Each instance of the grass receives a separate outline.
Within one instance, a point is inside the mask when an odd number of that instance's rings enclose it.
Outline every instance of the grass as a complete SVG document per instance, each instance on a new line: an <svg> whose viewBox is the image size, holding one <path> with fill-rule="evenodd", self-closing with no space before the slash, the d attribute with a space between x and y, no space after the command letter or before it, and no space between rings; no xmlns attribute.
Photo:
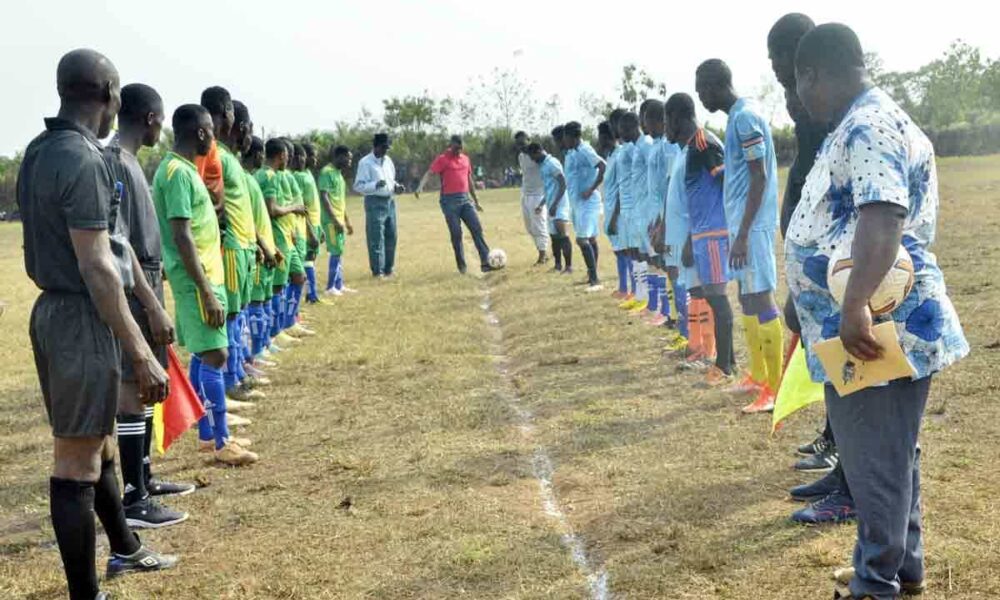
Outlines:
<svg viewBox="0 0 1000 600"><path fill-rule="evenodd" d="M543 513L530 461L536 446L545 447L555 465L554 490L571 526L582 537L591 560L605 565L615 598L826 598L832 569L849 562L854 528L811 529L791 526L785 488L806 480L789 470L794 444L811 437L823 414L817 406L795 416L776 438L769 437L767 419L738 416L739 400L691 388L694 379L661 357L658 334L617 311L607 295L588 296L564 279L528 268L535 254L523 230L516 192L484 192L487 239L508 252L510 268L485 280L455 274L443 220L434 200L401 199L400 279L380 286L366 278L362 234L349 240L346 277L361 293L309 311L308 318L321 335L286 355L267 399L250 416L256 421L245 433L254 439L263 462L244 471L205 465L194 451L192 433L154 465L166 477L204 482L206 488L170 503L192 513L188 524L142 536L158 549L182 554L182 566L174 572L122 579L107 586L117 598L266 599L387 598L585 598L587 585L560 541L561 529ZM941 160L941 215L936 250L974 353L935 381L923 439L929 599L971 599L1000 597L1000 487L996 355L1000 347L1000 290L992 278L1000 253L1000 157ZM0 298L9 304L0 329L0 597L45 600L63 597L61 569L48 518L47 479L51 449L27 337L29 308L37 293L23 273L18 226L2 226L0 238ZM479 304L487 285L499 320L506 367L495 369L495 338ZM509 401L512 389L534 416L534 435L526 439ZM605 279L612 280L613 262L604 258ZM360 206L352 202L352 213L360 224Z"/></svg>

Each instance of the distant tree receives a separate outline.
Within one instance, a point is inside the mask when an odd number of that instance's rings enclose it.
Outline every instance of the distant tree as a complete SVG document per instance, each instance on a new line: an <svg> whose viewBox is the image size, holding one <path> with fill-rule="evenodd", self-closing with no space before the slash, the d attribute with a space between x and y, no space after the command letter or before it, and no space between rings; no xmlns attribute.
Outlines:
<svg viewBox="0 0 1000 600"><path fill-rule="evenodd" d="M485 128L499 126L509 129L525 129L534 127L538 113L534 98L533 85L522 77L516 70L508 69L494 68L489 77L481 77L470 89L466 99L469 105L467 111L476 127Z"/></svg>
<svg viewBox="0 0 1000 600"><path fill-rule="evenodd" d="M772 74L762 76L759 86L753 96L761 110L768 123L774 123L777 116L785 114L786 106L783 88L778 83Z"/></svg>
<svg viewBox="0 0 1000 600"><path fill-rule="evenodd" d="M595 122L603 121L615 107L614 103L604 98L591 93L584 93L579 96L578 101L579 106L587 118Z"/></svg>
<svg viewBox="0 0 1000 600"><path fill-rule="evenodd" d="M631 63L624 66L622 70L622 78L620 82L620 98L626 105L634 110L638 110L639 105L645 100L651 97L657 96L664 99L667 91L665 84L657 81L646 71Z"/></svg>

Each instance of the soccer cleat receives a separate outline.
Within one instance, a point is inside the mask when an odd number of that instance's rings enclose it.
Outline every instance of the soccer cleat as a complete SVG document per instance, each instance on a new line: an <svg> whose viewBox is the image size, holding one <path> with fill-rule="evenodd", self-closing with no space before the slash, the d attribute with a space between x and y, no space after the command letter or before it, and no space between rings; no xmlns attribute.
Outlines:
<svg viewBox="0 0 1000 600"><path fill-rule="evenodd" d="M648 305L648 301L641 301L631 309L630 308L629 313L633 315L637 315L641 317L642 313L647 309Z"/></svg>
<svg viewBox="0 0 1000 600"><path fill-rule="evenodd" d="M198 453L214 453L216 449L214 440L199 440L199 444ZM248 448L252 446L252 441L246 438L230 437L226 442L233 442L244 448Z"/></svg>
<svg viewBox="0 0 1000 600"><path fill-rule="evenodd" d="M853 501L851 497L839 492L835 492L794 513L791 517L792 522L803 524L812 525L838 524L857 519L857 514Z"/></svg>
<svg viewBox="0 0 1000 600"><path fill-rule="evenodd" d="M705 387L712 389L731 384L734 379L733 375L727 374L716 365L712 365L706 374L704 381Z"/></svg>
<svg viewBox="0 0 1000 600"><path fill-rule="evenodd" d="M789 491L791 498L796 501L809 502L814 502L833 493L843 491L842 488L843 483L840 475L831 472L818 480L811 483L801 485L791 488Z"/></svg>
<svg viewBox="0 0 1000 600"><path fill-rule="evenodd" d="M818 454L806 457L798 461L793 468L798 471L809 472L824 472L831 471L836 467L839 462L839 456L835 446L827 442Z"/></svg>
<svg viewBox="0 0 1000 600"><path fill-rule="evenodd" d="M261 375L262 376L248 376L244 383L244 384L252 389L259 387L267 387L272 385L272 381L265 376Z"/></svg>
<svg viewBox="0 0 1000 600"><path fill-rule="evenodd" d="M600 283L596 283L587 287L585 291L588 293L595 293L603 291L604 287Z"/></svg>
<svg viewBox="0 0 1000 600"><path fill-rule="evenodd" d="M234 400L240 402L247 402L257 400L265 399L266 397L263 393L257 390L253 390L244 384L241 384L226 391L226 395L227 399Z"/></svg>
<svg viewBox="0 0 1000 600"><path fill-rule="evenodd" d="M628 311L633 309L641 304L641 301L633 297L632 297L617 305L620 309Z"/></svg>
<svg viewBox="0 0 1000 600"><path fill-rule="evenodd" d="M324 294L328 296L337 297L342 296L343 292L342 291L335 288L331 288L326 290L325 290Z"/></svg>
<svg viewBox="0 0 1000 600"><path fill-rule="evenodd" d="M695 352L688 355L685 360L678 364L678 370L694 371L699 372L705 372L715 363L711 359L700 352Z"/></svg>
<svg viewBox="0 0 1000 600"><path fill-rule="evenodd" d="M176 483L159 480L151 478L146 484L146 488L151 496L185 496L193 493L196 489L195 484L183 483Z"/></svg>
<svg viewBox="0 0 1000 600"><path fill-rule="evenodd" d="M113 553L108 560L106 572L106 579L110 580L129 573L161 571L175 567L179 559L175 556L160 554L142 545L136 553L126 556Z"/></svg>
<svg viewBox="0 0 1000 600"><path fill-rule="evenodd" d="M826 446L828 442L824 436L821 435L808 444L801 445L797 449L797 454L804 456L809 456L817 454Z"/></svg>
<svg viewBox="0 0 1000 600"><path fill-rule="evenodd" d="M677 354L686 352L688 348L689 344L688 340L682 336L678 335L672 341L668 342L663 351L668 354Z"/></svg>
<svg viewBox="0 0 1000 600"><path fill-rule="evenodd" d="M188 519L188 513L174 510L164 506L149 496L130 505L123 507L127 524L134 529L153 529L165 527L181 523Z"/></svg>
<svg viewBox="0 0 1000 600"><path fill-rule="evenodd" d="M297 337L307 337L316 335L316 332L311 330L306 327L301 323L297 323L287 330L290 336Z"/></svg>
<svg viewBox="0 0 1000 600"><path fill-rule="evenodd" d="M743 414L755 414L772 412L774 410L775 394L767 386L763 386L753 402L742 409Z"/></svg>
<svg viewBox="0 0 1000 600"><path fill-rule="evenodd" d="M282 345L286 347L297 345L303 343L298 339L289 334L287 331L283 331L276 336L275 339L281 342Z"/></svg>
<svg viewBox="0 0 1000 600"><path fill-rule="evenodd" d="M229 440L223 448L216 450L214 455L216 461L232 466L245 466L258 462L258 455Z"/></svg>
<svg viewBox="0 0 1000 600"><path fill-rule="evenodd" d="M757 394L764 386L764 384L754 381L748 373L740 382L726 389L725 392L732 394Z"/></svg>
<svg viewBox="0 0 1000 600"><path fill-rule="evenodd" d="M253 422L248 418L242 417L238 415L234 414L227 414L227 421L228 425L235 427L249 426Z"/></svg>
<svg viewBox="0 0 1000 600"><path fill-rule="evenodd" d="M252 402L248 402L236 400L228 397L226 403L228 411L240 411L255 408L256 404Z"/></svg>

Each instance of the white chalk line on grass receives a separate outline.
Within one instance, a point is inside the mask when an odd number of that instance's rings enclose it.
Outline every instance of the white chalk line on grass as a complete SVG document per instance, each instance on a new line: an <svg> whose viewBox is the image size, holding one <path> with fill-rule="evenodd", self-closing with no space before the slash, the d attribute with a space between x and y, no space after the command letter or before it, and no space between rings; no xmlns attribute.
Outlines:
<svg viewBox="0 0 1000 600"><path fill-rule="evenodd" d="M587 581L591 600L608 600L610 596L608 588L608 575L603 565L593 565L587 554L583 540L574 531L559 503L552 482L554 467L549 454L543 446L536 445L531 462L533 475L539 484L539 493L543 509L546 515L553 519L561 532L561 542L570 553L572 560ZM496 337L494 357L497 364L497 369L503 378L508 389L505 396L511 408L520 420L519 429L526 439L533 441L535 431L532 413L520 403L520 398L512 384L506 367L507 357L502 347L502 332L499 319L492 309L490 290L484 286L481 307L486 315L486 321Z"/></svg>

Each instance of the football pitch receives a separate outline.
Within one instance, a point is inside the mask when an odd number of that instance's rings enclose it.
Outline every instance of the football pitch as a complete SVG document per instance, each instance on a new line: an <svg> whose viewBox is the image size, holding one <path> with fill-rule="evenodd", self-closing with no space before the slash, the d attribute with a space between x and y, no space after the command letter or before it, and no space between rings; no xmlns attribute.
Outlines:
<svg viewBox="0 0 1000 600"><path fill-rule="evenodd" d="M769 417L739 415L744 399L692 387L699 379L663 355L664 336L616 308L609 294L584 294L582 258L572 278L530 268L535 252L523 228L517 190L481 192L487 240L509 253L508 269L485 277L457 275L444 223L434 195L400 197L399 278L379 284L368 277L360 201L348 203L358 233L347 242L346 280L361 293L307 309L306 319L319 334L282 355L266 399L245 415L255 422L237 434L252 439L261 461L241 470L203 463L193 430L154 463L154 471L173 480L195 481L202 489L167 503L192 515L183 525L139 534L157 549L182 556L179 569L124 578L106 586L118 599L284 600L342 598L532 598L809 599L830 597L833 569L850 564L854 527L808 528L790 524L787 488L811 480L791 470L795 445L813 438L824 413L816 405L795 416L772 438ZM1000 156L939 160L941 203L937 242L933 245L971 345L972 355L934 381L922 438L929 599L1000 598L1000 327L1000 288L991 275L1000 263ZM0 332L0 599L62 599L65 583L49 519L48 490L51 444L28 338L28 317L37 291L24 273L19 224L0 225L0 299L7 304ZM606 284L614 281L612 253L602 239L602 273ZM99 535L98 565L107 558L106 540ZM317 269L325 280L325 254Z"/></svg>

